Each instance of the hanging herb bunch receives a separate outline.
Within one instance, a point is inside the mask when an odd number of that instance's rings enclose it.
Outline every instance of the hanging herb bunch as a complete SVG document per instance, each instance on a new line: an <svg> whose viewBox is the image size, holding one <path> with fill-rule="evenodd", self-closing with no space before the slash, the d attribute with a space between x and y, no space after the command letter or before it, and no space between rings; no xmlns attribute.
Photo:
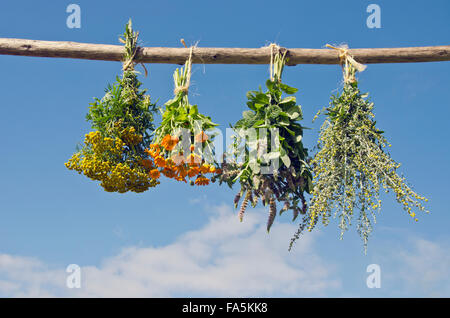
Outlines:
<svg viewBox="0 0 450 318"><path fill-rule="evenodd" d="M142 192L158 184L157 180L149 175L150 162L146 158L145 148L150 142L150 135L154 128L153 124L155 105L150 102L150 97L146 94L146 90L140 89L141 84L138 79L133 60L138 50L137 44L138 34L132 30L131 20L126 24L124 36L120 40L125 46L122 78L118 77L113 85L109 85L103 98L97 99L92 104L86 117L94 130L86 135L83 146L80 151L74 154L65 165L68 169L77 171L94 180L101 181L100 185L107 191L123 193L129 191Z"/></svg>
<svg viewBox="0 0 450 318"><path fill-rule="evenodd" d="M297 105L295 96L290 96L296 93L297 89L282 83L281 78L283 69L286 62L286 50L282 53L279 47L271 45L272 58L271 67L271 77L266 82L267 91L251 91L247 93L248 100L247 105L249 109L243 113L243 117L232 127L236 133L232 144L222 165L222 173L220 177L220 183L225 182L231 187L239 181L240 189L234 200L235 209L242 200L238 216L242 220L249 201L254 208L260 199L265 206L269 205L269 214L267 224L267 232L271 227L277 213L277 202L281 202L283 206L279 212L281 214L288 210L293 210L293 221L300 214L305 214L307 209L306 201L304 195L309 192L312 184L312 177L310 169L307 163L308 153L302 142L303 128L299 122L302 118L302 111L301 106ZM273 55L273 49L277 47L277 52ZM283 93L290 95L283 98Z"/></svg>
<svg viewBox="0 0 450 318"><path fill-rule="evenodd" d="M357 70L363 70L362 65L349 58L346 49L341 56L343 60L344 86L341 92L331 97L330 105L323 110L327 117L321 128L318 146L318 151L312 161L314 176L312 197L309 208L310 230L315 227L320 218L326 226L331 216L338 217L341 231L341 237L353 220L355 212L359 212L357 220L357 230L363 240L365 252L367 248L368 238L376 221L375 212L381 209L381 201L379 195L381 189L394 192L396 199L407 213L416 220L416 211L426 211L422 202L428 200L414 192L407 183L404 177L399 175L397 171L400 165L392 159L386 149L390 145L384 136L382 131L377 128L373 112L374 104L367 99L368 94L364 94L359 90L355 75ZM302 229L299 229L293 241L298 237Z"/></svg>
<svg viewBox="0 0 450 318"><path fill-rule="evenodd" d="M188 93L190 82L193 46L191 47L189 58L182 69L176 69L173 76L175 85L174 98L165 103L165 108L162 112L162 121L160 125L154 132L154 139L147 152L154 162L154 166L151 167L150 175L156 179L162 174L167 177L184 182L189 181L191 185L207 185L215 179L214 175L220 172L214 159L214 149L213 144L214 134L210 131L217 126L209 117L199 113L197 105L190 105L188 98Z"/></svg>

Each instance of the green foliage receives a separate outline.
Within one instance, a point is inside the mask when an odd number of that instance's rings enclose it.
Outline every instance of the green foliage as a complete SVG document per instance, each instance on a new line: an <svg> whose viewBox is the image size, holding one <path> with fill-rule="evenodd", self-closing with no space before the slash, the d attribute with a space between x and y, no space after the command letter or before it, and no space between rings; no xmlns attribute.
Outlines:
<svg viewBox="0 0 450 318"><path fill-rule="evenodd" d="M125 45L125 53L123 65L123 74L121 78L117 77L115 83L108 86L102 99L96 98L94 103L90 104L89 112L86 117L91 123L93 129L100 131L102 136L114 138L119 136L121 130L132 127L134 128L135 132L143 137L142 142L133 149L136 155L144 156L144 149L150 142L151 138L151 134L154 129L153 123L156 106L150 102L150 96L146 95L147 90L140 88L142 84L138 79L134 66L133 58L136 53L137 49L136 45L138 34L132 30L131 19L126 26L125 32L121 40Z"/></svg>
<svg viewBox="0 0 450 318"><path fill-rule="evenodd" d="M414 210L425 211L422 201L428 201L414 192L408 185L404 177L400 176L396 170L401 166L393 160L385 149L389 145L383 135L383 131L376 128L373 111L374 104L367 99L368 94L361 94L356 81L348 81L341 92L331 97L330 106L324 109L327 118L321 128L317 152L311 163L314 174L312 197L308 215L310 219L309 230L315 227L320 218L326 226L331 216L338 217L342 236L354 219L354 212L359 210L357 221L357 230L363 240L365 251L374 222L376 222L375 211L380 210L381 202L379 195L381 187L387 192L394 191L397 200L411 217L415 218ZM300 227L291 244L298 238L304 227Z"/></svg>
<svg viewBox="0 0 450 318"><path fill-rule="evenodd" d="M190 133L190 139L187 143L185 141L177 145L175 151L178 151L182 145L190 145L195 143L194 136L198 134L212 130L217 124L213 123L210 117L202 114L198 111L198 105L190 105L188 98L188 89L190 78L191 61L187 61L182 69L176 69L173 76L175 85L174 98L166 102L164 110L160 109L162 116L162 121L160 125L155 131L154 143L161 143L164 137L168 135L178 138L181 137L183 128ZM211 145L212 138L204 142L204 146L208 148L210 154L213 152ZM213 137L212 133L209 137ZM198 155L202 155L199 151Z"/></svg>
<svg viewBox="0 0 450 318"><path fill-rule="evenodd" d="M86 117L92 124L92 128L101 132L103 136L116 137L118 132L117 127L125 128L130 127L134 127L136 132L143 136L143 146L148 145L150 141L150 135L154 128L153 121L154 119L155 105L150 103L150 97L146 95L146 90L139 90L141 84L137 79L136 74L128 73L127 77L117 78L117 82L108 86L105 96L101 99L97 99L92 104ZM125 84L131 77L136 81L132 89Z"/></svg>
<svg viewBox="0 0 450 318"><path fill-rule="evenodd" d="M260 198L264 205L269 205L269 217L267 225L268 232L276 215L276 201L283 202L283 207L280 211L280 214L289 209L293 210L294 220L300 213L305 214L307 208L304 193L309 193L312 185L312 174L307 163L308 153L302 141L304 127L298 122L303 118L301 106L297 104L295 96L283 97L283 93L291 95L297 92L296 88L291 87L281 82L282 71L285 64L285 54L277 53L274 59L274 78L266 81L267 92L263 92L261 88L257 91L251 91L247 93L249 110L243 112L243 117L232 127L237 134L226 159L222 167L223 173L220 178L220 182L225 182L231 187L239 181L241 189L235 200L235 207L239 202L241 197L244 198L239 215L242 221L243 214L249 200L254 207ZM279 166L272 171L266 169L271 159L278 160ZM253 132L253 136L242 146L242 142L246 140L246 135ZM240 164L238 158L244 153L244 160Z"/></svg>
<svg viewBox="0 0 450 318"><path fill-rule="evenodd" d="M143 192L159 183L149 175L148 166L143 165L147 156L145 150L150 142L151 134L154 129L153 123L155 108L145 90L140 88L141 84L137 77L137 73L134 68L135 64L133 60L137 50L137 43L138 33L132 31L131 19L125 29L122 41L125 45L125 51L123 65L123 74L121 78L117 77L115 83L107 87L105 95L102 99L96 98L90 107L86 119L91 122L93 131L86 135L84 146L65 164L68 169L77 171L94 180L101 181L100 185L107 191L123 193L128 191Z"/></svg>

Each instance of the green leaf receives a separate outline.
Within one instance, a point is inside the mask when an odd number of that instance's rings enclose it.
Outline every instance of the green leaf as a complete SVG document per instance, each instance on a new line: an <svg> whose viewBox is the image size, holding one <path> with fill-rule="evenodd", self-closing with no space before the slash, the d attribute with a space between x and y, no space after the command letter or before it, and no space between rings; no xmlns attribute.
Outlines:
<svg viewBox="0 0 450 318"><path fill-rule="evenodd" d="M298 112L294 112L296 111L288 113L287 113L290 119L293 120L294 120L300 117L300 113Z"/></svg>
<svg viewBox="0 0 450 318"><path fill-rule="evenodd" d="M264 108L265 104L257 103L254 104L255 110L255 111L259 111L260 109Z"/></svg>
<svg viewBox="0 0 450 318"><path fill-rule="evenodd" d="M188 118L187 114L183 113L185 114L181 114L179 115L174 119L177 121L186 121Z"/></svg>
<svg viewBox="0 0 450 318"><path fill-rule="evenodd" d="M259 93L256 91L248 91L246 95L247 99L250 101L254 101L255 99L255 94Z"/></svg>
<svg viewBox="0 0 450 318"><path fill-rule="evenodd" d="M277 123L279 125L288 127L286 126L289 126L291 124L289 120L282 118L280 118Z"/></svg>
<svg viewBox="0 0 450 318"><path fill-rule="evenodd" d="M265 120L262 119L257 121L253 124L254 128L262 128L267 125L265 125Z"/></svg>
<svg viewBox="0 0 450 318"><path fill-rule="evenodd" d="M274 81L273 83L270 79L266 81L266 86L269 90L270 92L274 92L276 89Z"/></svg>
<svg viewBox="0 0 450 318"><path fill-rule="evenodd" d="M286 127L283 128L292 136L295 136L296 135L294 131Z"/></svg>
<svg viewBox="0 0 450 318"><path fill-rule="evenodd" d="M199 114L198 110L198 106L197 105L193 105L190 107L189 114L192 116L198 115Z"/></svg>
<svg viewBox="0 0 450 318"><path fill-rule="evenodd" d="M295 105L288 108L285 112L288 114L289 118L293 120L299 118L297 117L302 117L302 110L300 106L299 105Z"/></svg>
<svg viewBox="0 0 450 318"><path fill-rule="evenodd" d="M287 168L289 168L291 164L291 161L288 155L284 155L280 157L282 158L281 159L284 164Z"/></svg>
<svg viewBox="0 0 450 318"><path fill-rule="evenodd" d="M296 88L294 88L282 83L279 84L279 85L282 91L286 93L287 94L294 94L299 90Z"/></svg>
<svg viewBox="0 0 450 318"><path fill-rule="evenodd" d="M292 102L296 102L296 97L294 96L288 96L290 97L283 98L280 102L280 104L284 104Z"/></svg>
<svg viewBox="0 0 450 318"><path fill-rule="evenodd" d="M270 105L267 110L267 114L270 119L276 119L282 111L280 107L276 105Z"/></svg>
<svg viewBox="0 0 450 318"><path fill-rule="evenodd" d="M267 97L267 94L258 92L255 96L255 102L257 102L263 104L269 104L270 100L268 95Z"/></svg>
<svg viewBox="0 0 450 318"><path fill-rule="evenodd" d="M255 113L252 111L245 111L241 114L243 114L243 118L247 120L252 119L255 117Z"/></svg>
<svg viewBox="0 0 450 318"><path fill-rule="evenodd" d="M251 101L249 101L246 103L248 107L252 110L256 111L258 109L255 107L255 103Z"/></svg>

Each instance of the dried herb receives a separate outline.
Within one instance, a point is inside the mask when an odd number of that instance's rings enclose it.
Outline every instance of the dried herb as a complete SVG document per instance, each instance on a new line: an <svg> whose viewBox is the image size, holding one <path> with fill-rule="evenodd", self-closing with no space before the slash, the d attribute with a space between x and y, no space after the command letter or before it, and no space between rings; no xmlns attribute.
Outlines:
<svg viewBox="0 0 450 318"><path fill-rule="evenodd" d="M162 116L162 121L159 127L155 130L153 143L147 151L150 156L155 161L155 166L152 170L156 177L161 173L170 178L180 181L187 182L187 179L191 178L190 184L203 185L209 185L210 179L205 175L220 172L216 167L214 155L213 139L215 135L211 131L218 125L213 123L210 117L204 115L199 112L197 105L190 105L188 98L188 94L191 72L191 59L193 47L191 49L189 58L182 69L175 69L174 76L175 87L174 92L174 98L165 103L165 109L161 110Z"/></svg>
<svg viewBox="0 0 450 318"><path fill-rule="evenodd" d="M222 166L222 173L219 178L221 183L225 182L231 187L238 182L241 188L234 201L236 208L241 198L244 198L239 213L241 221L248 203L255 207L259 200L264 204L269 206L269 215L267 223L267 232L271 228L277 212L276 202L283 202L283 208L279 210L280 214L289 209L293 211L294 221L299 213L305 214L307 208L304 194L310 191L312 184L312 175L307 162L308 158L308 153L302 142L304 128L299 122L302 118L302 111L301 106L297 104L295 96L290 96L296 93L297 89L282 83L281 76L286 60L286 52L282 53L278 50L273 59L273 75L266 83L267 91L251 91L247 93L248 100L247 105L249 109L243 113L243 117L232 127L236 133L234 140ZM289 96L283 97L283 92ZM241 155L243 160L239 162Z"/></svg>
<svg viewBox="0 0 450 318"><path fill-rule="evenodd" d="M326 119L320 130L320 136L318 144L318 151L312 161L314 175L312 196L308 215L310 219L309 230L315 227L320 218L326 226L331 216L338 217L342 236L352 222L355 212L359 212L357 223L357 230L363 240L366 252L369 235L376 220L375 211L380 211L381 205L379 194L381 189L394 192L396 199L407 213L417 221L415 211L426 211L421 202L428 200L412 190L403 176L399 175L397 171L400 165L392 159L386 149L389 144L381 131L376 126L373 111L374 104L367 98L368 94L362 94L358 87L355 77L356 70L352 64L346 63L344 67L344 86L341 92L331 97L330 105L324 109ZM293 239L294 242L305 227L301 227Z"/></svg>
<svg viewBox="0 0 450 318"><path fill-rule="evenodd" d="M146 90L140 89L141 84L137 77L137 73L134 68L135 64L133 60L138 49L137 44L138 34L132 30L131 20L127 23L122 41L125 45L125 50L123 66L123 74L121 78L117 77L115 83L107 87L105 96L101 99L97 99L92 104L86 117L91 123L94 131L86 135L83 148L66 163L67 168L82 173L91 179L101 181L100 185L107 191L123 193L129 191L142 192L158 183L155 179L149 176L148 170L143 164L143 158L147 157L145 150L151 139L151 133L154 128L153 124L155 105L150 102L150 97L146 94Z"/></svg>

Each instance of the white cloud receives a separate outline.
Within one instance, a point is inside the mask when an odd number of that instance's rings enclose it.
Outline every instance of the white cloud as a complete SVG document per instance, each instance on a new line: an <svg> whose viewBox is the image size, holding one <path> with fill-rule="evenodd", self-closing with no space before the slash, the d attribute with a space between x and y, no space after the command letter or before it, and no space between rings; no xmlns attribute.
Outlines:
<svg viewBox="0 0 450 318"><path fill-rule="evenodd" d="M82 281L81 289L69 289L65 287L66 275L65 270L52 270L37 260L33 259L7 255L0 255L0 295L13 296L76 296L99 297L169 297L173 296L234 297L254 297L263 296L284 297L321 296L340 288L340 281L333 276L334 269L327 264L314 252L314 239L317 234L310 233L299 239L292 253L286 250L290 237L296 229L295 225L279 223L273 225L270 235L265 232L265 214L258 210L252 210L247 214L244 223L239 223L235 214L226 206L212 208L212 216L203 228L184 234L171 244L160 247L130 247L123 250L120 254L105 260L100 267L88 266L81 268Z"/></svg>
<svg viewBox="0 0 450 318"><path fill-rule="evenodd" d="M422 295L428 297L448 297L450 294L450 247L444 242L437 243L420 238L409 239L411 247L401 251L396 255L394 259L397 263L398 272L396 274L404 285L404 290L411 294L415 294L417 296Z"/></svg>
<svg viewBox="0 0 450 318"><path fill-rule="evenodd" d="M4 254L0 254L0 296L33 297L47 297L55 295L54 291L65 288L66 273L62 270L52 270L38 260L31 258Z"/></svg>
<svg viewBox="0 0 450 318"><path fill-rule="evenodd" d="M127 247L120 254L105 259L100 266L86 266L81 269L81 289L67 289L66 284L67 273L64 268L55 268L34 258L0 254L0 296L65 297L196 297L302 297L350 295L349 290L354 295L364 295L366 290L364 280L354 280L358 267L365 268L368 259L322 258L316 251L327 251L318 245L317 233L308 233L299 239L292 253L287 251L288 242L297 227L292 224L276 222L268 235L265 230L266 211L251 209L241 224L234 213L227 206L213 207L208 213L211 217L202 228L184 234L168 245L156 247ZM410 234L395 237L395 245L382 246L374 260L382 266L382 287L377 296L389 296L416 297L427 296L448 297L450 293L450 246L442 240L433 242Z"/></svg>

